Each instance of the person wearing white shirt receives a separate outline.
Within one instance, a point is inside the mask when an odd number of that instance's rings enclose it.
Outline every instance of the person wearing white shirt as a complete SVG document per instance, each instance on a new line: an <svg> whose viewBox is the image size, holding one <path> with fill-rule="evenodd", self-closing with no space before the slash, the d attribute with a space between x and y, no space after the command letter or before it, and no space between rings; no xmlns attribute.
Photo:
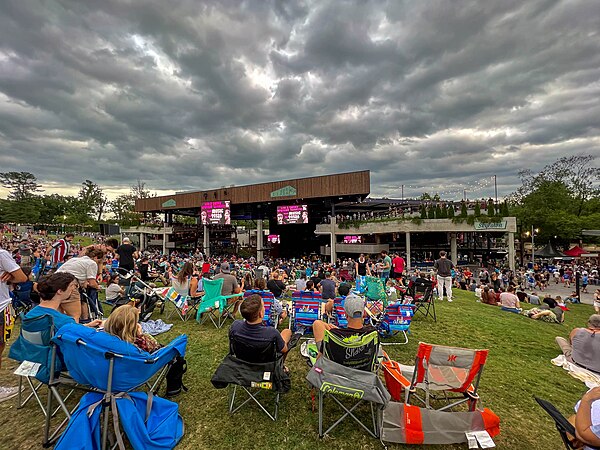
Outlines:
<svg viewBox="0 0 600 450"><path fill-rule="evenodd" d="M5 337L6 318L5 311L11 302L9 287L9 283L15 284L27 281L27 277L23 272L19 266L14 260L8 251L0 248L0 367L1 363L2 354L5 348ZM18 388L14 387L6 387L0 386L0 402L11 398L18 393Z"/></svg>

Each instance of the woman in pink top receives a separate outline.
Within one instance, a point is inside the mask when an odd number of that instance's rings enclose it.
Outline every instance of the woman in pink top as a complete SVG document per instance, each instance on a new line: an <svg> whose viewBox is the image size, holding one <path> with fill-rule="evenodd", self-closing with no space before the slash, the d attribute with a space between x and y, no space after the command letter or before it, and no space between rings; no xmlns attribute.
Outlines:
<svg viewBox="0 0 600 450"><path fill-rule="evenodd" d="M509 286L506 292L500 293L500 299L501 309L505 311L516 313L520 313L522 309L520 307L520 303L518 297L515 295L513 286Z"/></svg>

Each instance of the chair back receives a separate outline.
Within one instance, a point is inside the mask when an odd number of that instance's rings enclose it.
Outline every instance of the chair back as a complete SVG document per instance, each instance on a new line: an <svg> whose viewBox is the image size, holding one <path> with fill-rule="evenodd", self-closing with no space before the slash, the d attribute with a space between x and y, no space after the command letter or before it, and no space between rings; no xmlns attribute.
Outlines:
<svg viewBox="0 0 600 450"><path fill-rule="evenodd" d="M385 284L383 279L371 276L367 276L365 280L366 284L366 290L365 295L369 300L380 301L387 303L387 296Z"/></svg>
<svg viewBox="0 0 600 450"><path fill-rule="evenodd" d="M346 328L348 323L346 312L344 308L344 303L345 297L336 297L334 300L334 311L335 315L336 325L341 328Z"/></svg>
<svg viewBox="0 0 600 450"><path fill-rule="evenodd" d="M552 403L534 396L534 398L536 401L545 412L552 418L559 433L567 449L572 449L574 448L569 440L567 434L568 432L571 436L575 436L575 429L574 425L569 422L567 418L563 416L557 408L552 404Z"/></svg>
<svg viewBox="0 0 600 450"><path fill-rule="evenodd" d="M262 298L265 310L265 314L263 318L263 323L269 326L276 326L276 324L273 324L271 318L271 309L273 306L275 299L274 295L270 291L254 290L249 290L244 292L244 299L256 294Z"/></svg>
<svg viewBox="0 0 600 450"><path fill-rule="evenodd" d="M220 278L212 280L212 279L205 278L203 281L204 293L203 300L219 299L221 297L221 293L224 279Z"/></svg>
<svg viewBox="0 0 600 450"><path fill-rule="evenodd" d="M295 291L292 295L293 330L295 331L298 325L310 328L312 327L314 321L320 319L321 301L322 299L320 293L313 293L309 292Z"/></svg>
<svg viewBox="0 0 600 450"><path fill-rule="evenodd" d="M413 308L409 305L395 303L387 306L384 312L383 320L392 332L401 331L405 331L409 329L412 318L414 314Z"/></svg>
<svg viewBox="0 0 600 450"><path fill-rule="evenodd" d="M230 353L239 359L251 363L262 363L275 362L277 358L276 340L266 341L245 339L238 336L234 336L230 335Z"/></svg>
<svg viewBox="0 0 600 450"><path fill-rule="evenodd" d="M409 290L410 294L414 299L416 301L428 301L431 299L433 291L433 281L428 279L419 277L409 283Z"/></svg>
<svg viewBox="0 0 600 450"><path fill-rule="evenodd" d="M58 346L62 353L65 364L72 378L80 384L89 385L106 392L110 386L112 392L126 392L134 389L146 382L160 370L177 356L184 356L187 342L187 335L180 335L165 347L151 354L133 345L105 332L71 323L62 327L52 341Z"/></svg>
<svg viewBox="0 0 600 450"><path fill-rule="evenodd" d="M366 371L374 371L376 367L377 357L379 350L379 340L378 333L374 331L367 334L358 334L348 337L342 337L337 335L329 330L326 330L323 341L323 354L329 359L346 367Z"/></svg>
<svg viewBox="0 0 600 450"><path fill-rule="evenodd" d="M415 367L416 373L412 383L425 383L433 390L455 390L461 392L466 391L477 376L481 373L487 358L488 350L478 350L429 344L420 342L418 347Z"/></svg>
<svg viewBox="0 0 600 450"><path fill-rule="evenodd" d="M35 377L40 381L47 384L49 381L53 372L57 373L64 368L59 358L53 357L53 346L51 342L55 332L55 328L53 318L50 314L46 314L33 318L26 318L21 314L21 329L20 334L14 344L10 347L9 357L19 362L30 361L41 365ZM52 367L54 359L54 371Z"/></svg>

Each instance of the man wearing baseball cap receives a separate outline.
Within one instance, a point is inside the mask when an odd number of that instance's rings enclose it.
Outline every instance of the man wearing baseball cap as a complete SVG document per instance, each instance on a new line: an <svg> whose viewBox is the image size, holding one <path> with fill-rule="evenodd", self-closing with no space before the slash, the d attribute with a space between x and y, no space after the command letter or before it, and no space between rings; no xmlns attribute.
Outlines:
<svg viewBox="0 0 600 450"><path fill-rule="evenodd" d="M372 325L365 325L364 320L364 316L365 302L363 298L353 293L352 293L345 298L343 306L346 313L348 324L346 328L339 328L333 325L317 319L313 324L313 332L320 356L321 352L321 344L324 338L325 330L329 330L333 334L342 338L348 338L354 336L361 336L377 330Z"/></svg>

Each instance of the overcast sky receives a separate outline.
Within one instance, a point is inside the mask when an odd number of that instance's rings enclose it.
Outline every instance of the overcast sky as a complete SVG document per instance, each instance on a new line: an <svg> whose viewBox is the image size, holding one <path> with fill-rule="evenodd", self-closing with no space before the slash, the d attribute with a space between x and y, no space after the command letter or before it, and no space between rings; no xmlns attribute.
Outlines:
<svg viewBox="0 0 600 450"><path fill-rule="evenodd" d="M466 186L470 198L493 194L492 175L497 175L500 196L511 192L518 185L517 171L522 168L537 170L566 154L600 154L600 8L599 0L386 1L231 1L1 0L0 5L0 171L28 171L35 174L48 192L73 193L86 177L98 183L113 197L140 178L159 193L371 169L371 196L401 197L400 185L405 184L405 195L439 191L458 198Z"/></svg>

